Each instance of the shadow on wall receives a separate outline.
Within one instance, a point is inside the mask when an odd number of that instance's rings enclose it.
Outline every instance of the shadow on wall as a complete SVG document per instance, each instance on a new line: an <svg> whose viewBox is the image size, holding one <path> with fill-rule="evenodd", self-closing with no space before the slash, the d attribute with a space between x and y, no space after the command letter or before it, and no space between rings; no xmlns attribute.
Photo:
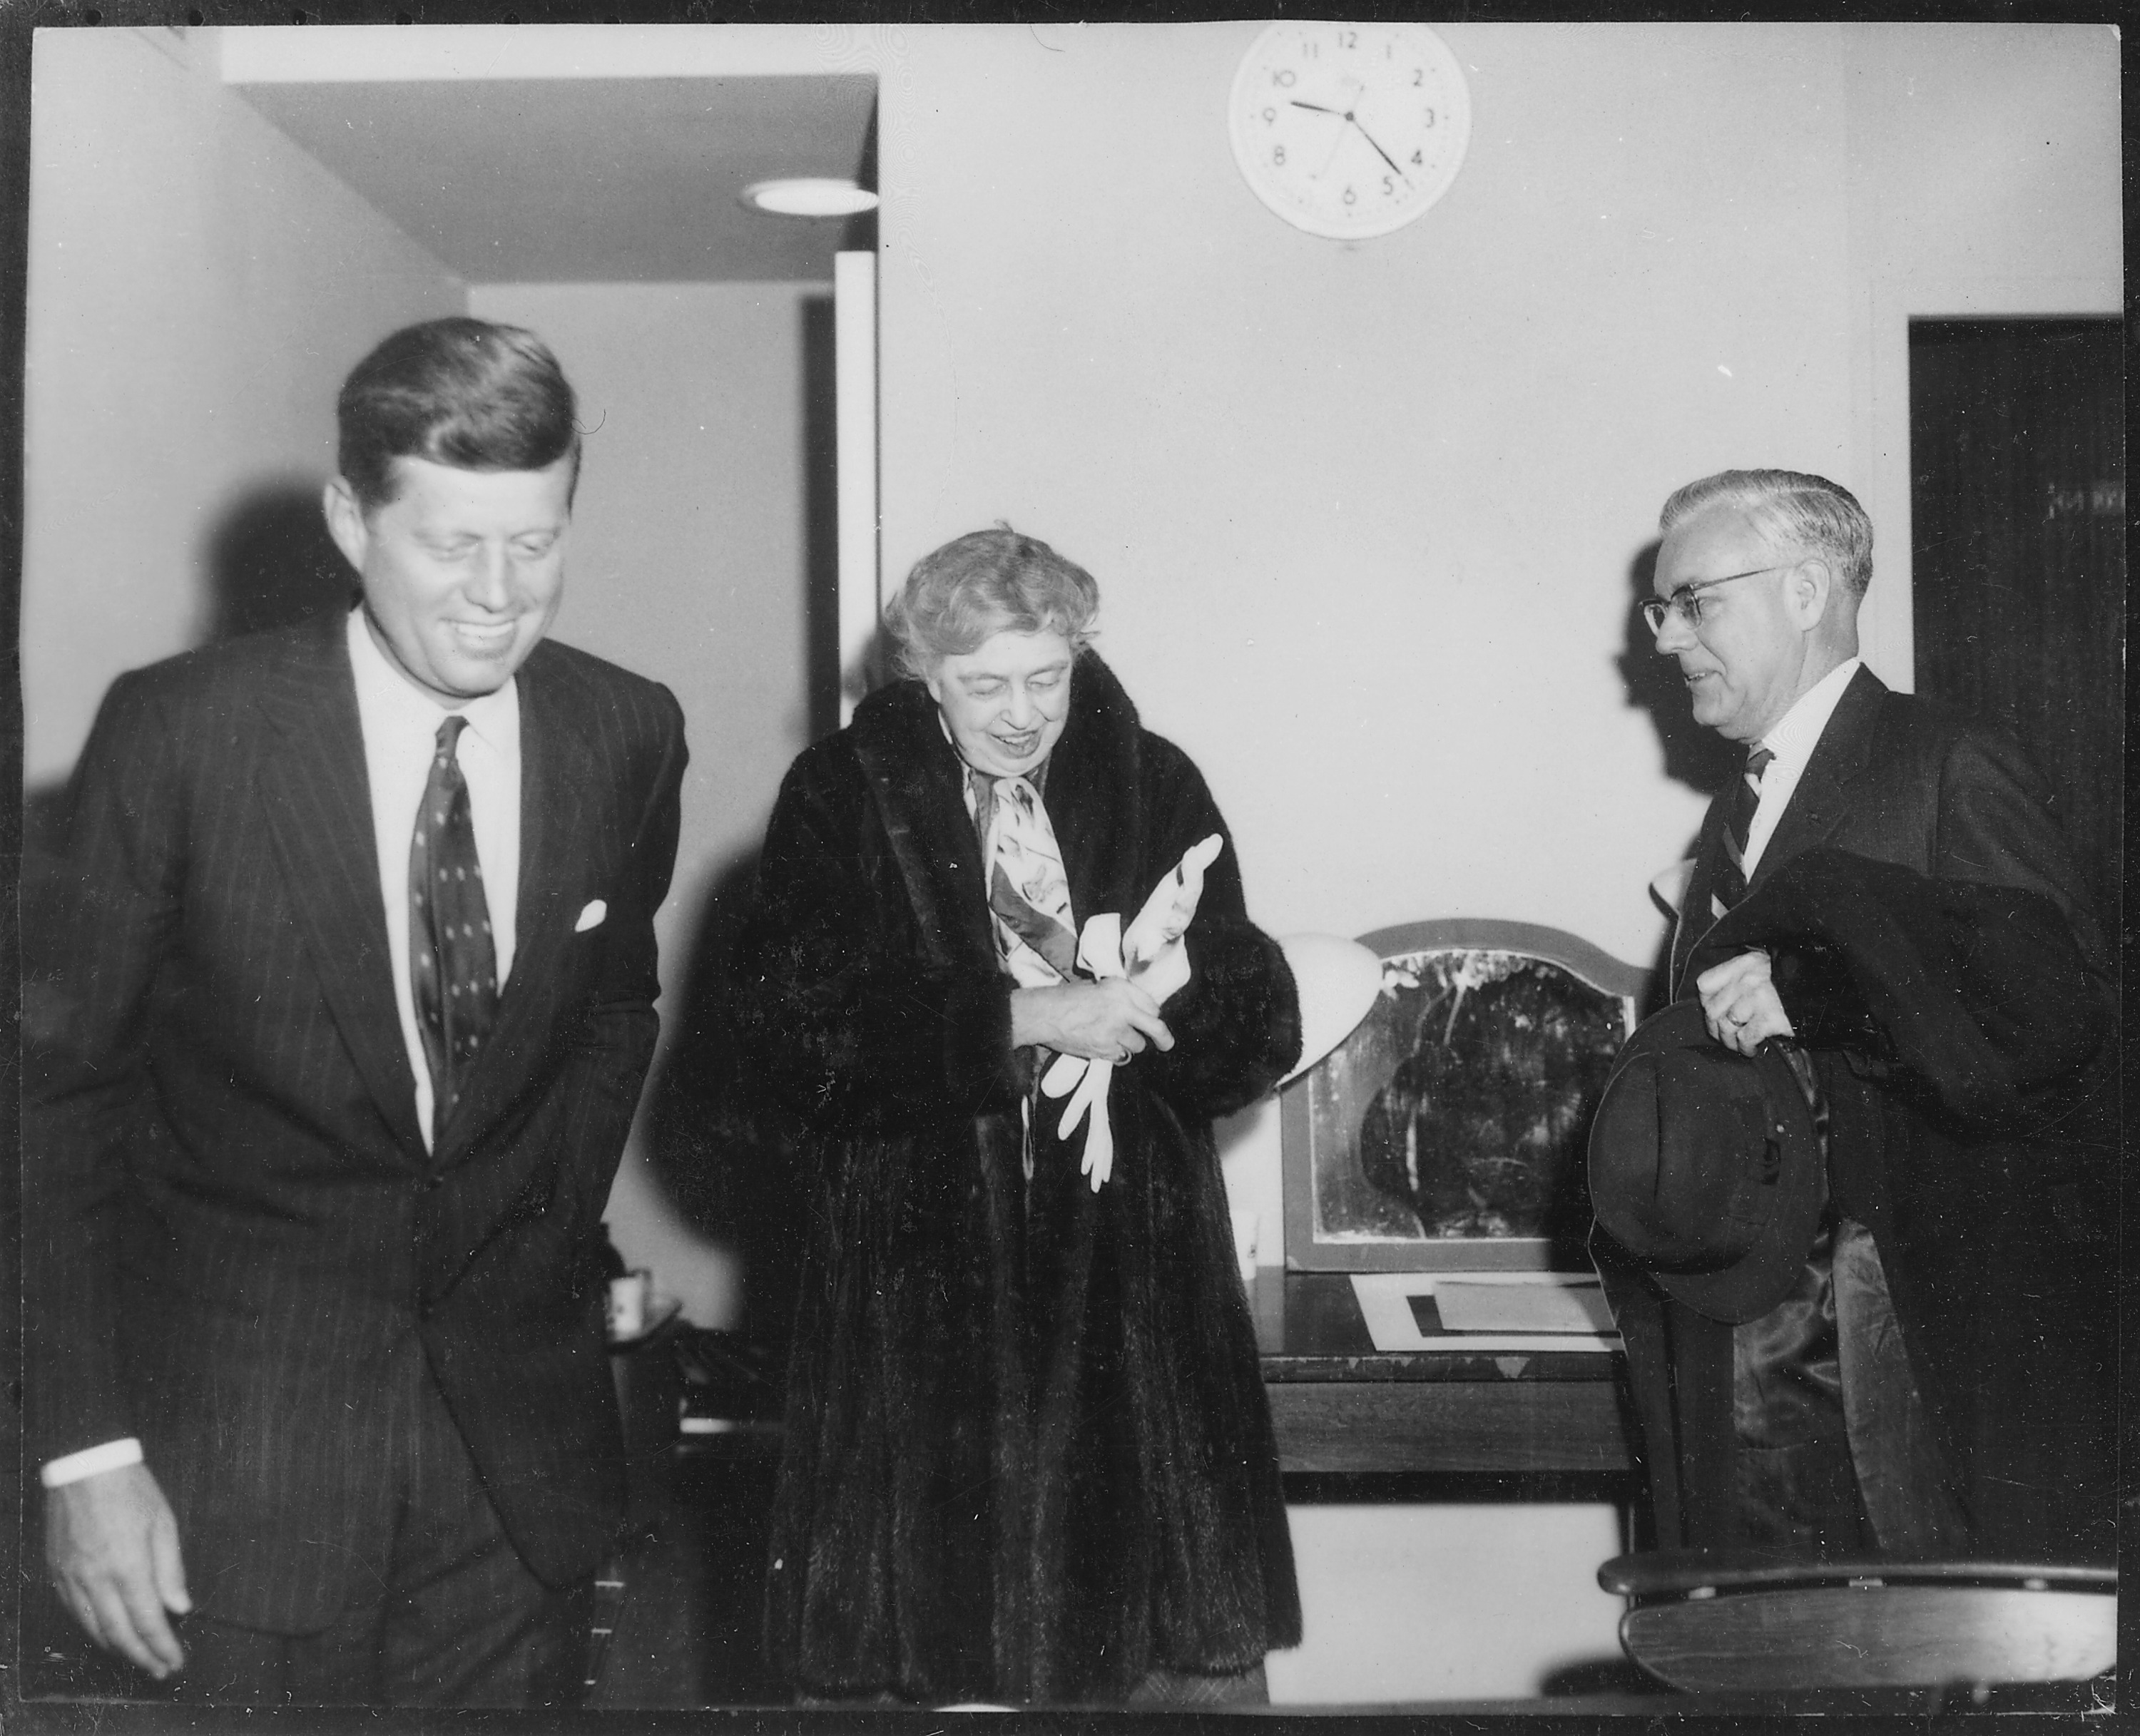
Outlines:
<svg viewBox="0 0 2140 1736"><path fill-rule="evenodd" d="M1657 652L1655 637L1641 614L1640 603L1653 595L1655 568L1660 545L1653 541L1630 562L1625 647L1615 660L1631 706L1647 713L1662 746L1666 775L1712 798L1731 778L1740 762L1740 748L1696 723L1676 660ZM1652 1011L1668 993L1670 933L1652 964L1651 989L1642 1012ZM1671 858L1676 847L1671 840L1658 839L1657 862L1661 868ZM1678 856L1691 855L1695 840L1691 836L1676 846Z"/></svg>
<svg viewBox="0 0 2140 1736"><path fill-rule="evenodd" d="M648 1086L643 1109L649 1165L680 1216L699 1233L734 1251L742 1263L745 1336L783 1358L798 1287L807 1179L798 1162L800 1124L750 1086L724 1004L737 940L756 898L759 855L753 848L717 871L697 925L695 946L676 992L673 1035Z"/></svg>
<svg viewBox="0 0 2140 1736"><path fill-rule="evenodd" d="M1625 650L1616 661L1632 706L1648 713L1663 747L1666 775L1711 797L1726 785L1738 764L1742 750L1694 721L1689 699L1676 659L1657 653L1656 639L1639 611L1641 603L1652 596L1656 562L1661 545L1653 542L1636 556L1629 568L1630 597L1627 613Z"/></svg>
<svg viewBox="0 0 2140 1736"><path fill-rule="evenodd" d="M293 623L327 608L346 608L355 600L355 576L326 530L318 478L292 474L257 483L227 508L208 537L200 560L201 606L194 647ZM25 929L33 929L54 891L66 846L71 812L69 781L61 778L25 789L20 890Z"/></svg>
<svg viewBox="0 0 2140 1736"><path fill-rule="evenodd" d="M289 625L329 607L346 607L354 599L354 576L326 531L318 479L289 475L256 485L227 510L209 537L203 559L205 607L200 643L217 642L252 632Z"/></svg>

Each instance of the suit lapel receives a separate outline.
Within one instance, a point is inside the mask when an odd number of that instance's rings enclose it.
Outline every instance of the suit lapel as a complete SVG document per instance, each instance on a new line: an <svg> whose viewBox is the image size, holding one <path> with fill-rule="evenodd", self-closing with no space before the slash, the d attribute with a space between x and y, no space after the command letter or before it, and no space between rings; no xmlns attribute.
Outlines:
<svg viewBox="0 0 2140 1736"><path fill-rule="evenodd" d="M1680 978L1693 948L1711 924L1710 906L1723 862L1724 799L1720 797L1713 800L1706 815L1696 844L1693 870L1681 898L1678 919L1675 924L1670 978L1675 997L1681 992Z"/></svg>
<svg viewBox="0 0 2140 1736"><path fill-rule="evenodd" d="M1872 730L1886 688L1862 664L1852 679L1826 724L1796 787L1757 865L1749 888L1760 885L1783 863L1824 841L1853 811L1852 786L1867 766Z"/></svg>
<svg viewBox="0 0 2140 1736"><path fill-rule="evenodd" d="M1748 890L1760 886L1781 864L1824 841L1853 812L1853 786L1868 764L1872 733L1886 687L1861 664L1828 719L1794 792L1757 864ZM1714 800L1705 819L1696 848L1696 863L1675 930L1671 974L1676 993L1684 991L1680 979L1695 946L1710 926L1709 904L1721 868L1725 802Z"/></svg>
<svg viewBox="0 0 2140 1736"><path fill-rule="evenodd" d="M256 702L276 736L263 759L261 793L302 929L315 961L323 994L353 1062L399 1141L413 1155L423 1150L414 1105L415 1081L404 1043L394 992L364 743L341 613L328 611L317 631L294 640L290 655L264 680Z"/></svg>
<svg viewBox="0 0 2140 1736"><path fill-rule="evenodd" d="M500 999L497 1022L437 1140L436 1157L442 1164L459 1155L496 1116L542 1060L542 1047L557 1024L553 1013L560 987L557 964L579 913L569 905L572 890L587 885L592 793L601 788L586 730L572 718L569 692L538 651L519 672L521 836L513 963Z"/></svg>

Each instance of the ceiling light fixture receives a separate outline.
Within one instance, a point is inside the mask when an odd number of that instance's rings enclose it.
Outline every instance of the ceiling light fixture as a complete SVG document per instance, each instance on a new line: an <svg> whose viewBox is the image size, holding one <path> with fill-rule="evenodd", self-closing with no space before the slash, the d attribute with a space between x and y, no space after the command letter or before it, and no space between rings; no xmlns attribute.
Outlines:
<svg viewBox="0 0 2140 1736"><path fill-rule="evenodd" d="M741 198L745 205L774 214L816 218L845 217L876 209L879 195L850 179L827 178L793 178L759 182L745 189Z"/></svg>

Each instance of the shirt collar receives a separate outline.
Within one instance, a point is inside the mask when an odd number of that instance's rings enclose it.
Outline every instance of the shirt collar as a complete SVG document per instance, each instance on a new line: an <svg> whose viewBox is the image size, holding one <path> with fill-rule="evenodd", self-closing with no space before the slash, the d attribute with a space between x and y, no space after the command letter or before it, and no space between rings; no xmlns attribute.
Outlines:
<svg viewBox="0 0 2140 1736"><path fill-rule="evenodd" d="M1784 718L1755 745L1767 748L1788 767L1802 766L1810 757L1849 683L1862 664L1862 659L1853 655L1828 674L1794 702Z"/></svg>
<svg viewBox="0 0 2140 1736"><path fill-rule="evenodd" d="M368 629L361 602L348 615L347 634L353 675L365 709L395 727L434 741L445 713L456 709L466 720L469 731L501 755L517 752L519 737L517 674L495 692L478 697L457 708L449 707L415 686L381 650Z"/></svg>

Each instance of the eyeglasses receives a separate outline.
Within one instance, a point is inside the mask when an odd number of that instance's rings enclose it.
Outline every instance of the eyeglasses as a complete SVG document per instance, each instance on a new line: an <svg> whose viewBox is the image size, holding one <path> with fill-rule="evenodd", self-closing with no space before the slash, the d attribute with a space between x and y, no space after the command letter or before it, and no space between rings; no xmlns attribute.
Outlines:
<svg viewBox="0 0 2140 1736"><path fill-rule="evenodd" d="M1652 635L1660 635L1669 615L1676 615L1692 630L1699 630L1703 620L1704 601L1701 592L1745 578L1782 570L1793 563L1780 563L1766 567L1751 570L1682 586L1666 599L1647 598L1640 604L1640 611Z"/></svg>

